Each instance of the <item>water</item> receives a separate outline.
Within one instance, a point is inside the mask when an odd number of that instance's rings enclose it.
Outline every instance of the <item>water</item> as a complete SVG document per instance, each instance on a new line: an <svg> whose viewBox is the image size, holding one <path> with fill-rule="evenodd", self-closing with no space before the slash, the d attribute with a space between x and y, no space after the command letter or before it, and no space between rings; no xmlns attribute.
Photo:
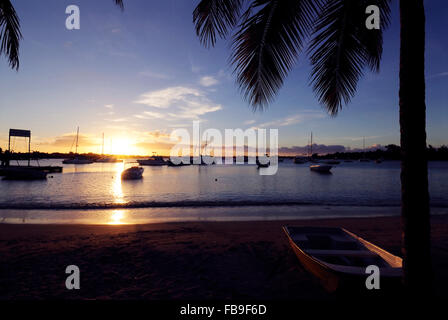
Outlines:
<svg viewBox="0 0 448 320"><path fill-rule="evenodd" d="M121 163L96 163L88 165L64 165L64 172L51 174L46 181L0 181L0 218L11 217L11 210L18 212L33 212L36 217L39 210L47 212L51 209L65 209L60 215L87 209L127 209L134 208L132 212L141 212L135 208L150 209L152 217L167 211L174 212L173 208L205 208L201 212L215 212L216 216L220 216L219 212L234 212L238 217L244 212L252 212L259 215L275 215L280 212L297 212L297 206L325 206L334 211L338 207L357 207L365 209L369 207L398 207L400 203L400 163L396 161L386 161L380 164L355 162L349 163L343 162L332 169L333 174L327 175L311 172L308 164L297 165L286 159L279 167L277 174L272 176L259 176L257 167L252 165L226 165L171 167L145 167L144 179L135 181L121 181L120 175L125 165ZM448 162L430 162L429 167L429 175L431 202L432 207L448 208ZM61 165L61 160L42 160L40 165ZM182 212L199 212L191 209ZM218 208L238 207L224 210Z"/></svg>

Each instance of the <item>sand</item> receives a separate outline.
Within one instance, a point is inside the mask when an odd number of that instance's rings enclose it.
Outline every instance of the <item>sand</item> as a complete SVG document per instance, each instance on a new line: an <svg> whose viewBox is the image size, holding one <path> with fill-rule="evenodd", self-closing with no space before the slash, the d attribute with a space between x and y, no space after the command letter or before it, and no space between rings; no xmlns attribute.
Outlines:
<svg viewBox="0 0 448 320"><path fill-rule="evenodd" d="M396 255L400 255L400 219L396 217L366 218L289 221L164 223L140 225L24 225L0 224L0 299L183 299L260 299L264 300L329 299L335 298L326 292L315 278L303 269L289 246L280 226L287 224L299 225L341 226L382 247ZM448 284L448 277L444 274L448 267L448 216L434 216L432 220L433 258L436 295L446 296L444 289ZM76 264L81 270L81 289L68 291L65 287L65 267Z"/></svg>

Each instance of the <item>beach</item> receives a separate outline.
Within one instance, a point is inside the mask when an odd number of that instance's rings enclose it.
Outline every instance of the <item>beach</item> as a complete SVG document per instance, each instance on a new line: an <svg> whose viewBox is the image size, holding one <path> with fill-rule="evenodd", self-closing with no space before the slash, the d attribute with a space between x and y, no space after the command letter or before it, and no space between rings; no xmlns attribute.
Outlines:
<svg viewBox="0 0 448 320"><path fill-rule="evenodd" d="M123 299L169 300L174 299L238 299L289 300L306 299L319 300L334 299L333 295L326 292L315 278L303 269L290 247L281 227L286 225L343 227L394 254L401 256L401 229L399 217L379 217L375 218L352 218L309 220L271 221L183 222L124 225L0 224L0 300L40 299ZM435 292L438 297L446 296L444 289L448 282L445 272L448 266L448 215L432 216L432 246ZM67 290L65 286L66 277L65 270L68 265L76 265L80 268L81 290Z"/></svg>

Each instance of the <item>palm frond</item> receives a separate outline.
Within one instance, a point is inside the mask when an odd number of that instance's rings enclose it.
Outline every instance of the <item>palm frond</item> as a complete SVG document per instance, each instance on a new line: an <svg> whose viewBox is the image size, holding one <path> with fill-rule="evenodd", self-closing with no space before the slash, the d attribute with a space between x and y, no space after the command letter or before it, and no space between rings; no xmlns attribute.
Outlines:
<svg viewBox="0 0 448 320"><path fill-rule="evenodd" d="M344 103L348 104L355 93L358 81L362 77L364 68L368 67L373 71L378 71L382 52L382 33L388 24L390 11L389 0L327 0L318 19L312 41L309 50L311 62L313 69L311 75L311 80L313 87L320 101L331 115L336 115ZM381 12L381 30L368 30L365 25L366 16L365 10L368 5L377 5Z"/></svg>
<svg viewBox="0 0 448 320"><path fill-rule="evenodd" d="M116 5L120 7L121 10L124 10L124 5L123 0L114 0Z"/></svg>
<svg viewBox="0 0 448 320"><path fill-rule="evenodd" d="M22 36L20 29L20 24L19 19L14 8L9 0L0 0L0 55L5 54L9 62L10 67L14 69L18 70L19 66L19 52L20 40Z"/></svg>
<svg viewBox="0 0 448 320"><path fill-rule="evenodd" d="M196 33L202 44L206 47L215 46L217 35L222 38L225 38L229 30L235 26L238 23L242 8L243 0L201 0L193 12L193 21L195 24Z"/></svg>
<svg viewBox="0 0 448 320"><path fill-rule="evenodd" d="M262 108L272 101L282 85L285 78L294 65L306 39L312 30L312 25L322 2L314 0L255 0L253 6L257 11L243 22L240 29L234 37L231 62L235 67L238 82L245 97L254 108Z"/></svg>

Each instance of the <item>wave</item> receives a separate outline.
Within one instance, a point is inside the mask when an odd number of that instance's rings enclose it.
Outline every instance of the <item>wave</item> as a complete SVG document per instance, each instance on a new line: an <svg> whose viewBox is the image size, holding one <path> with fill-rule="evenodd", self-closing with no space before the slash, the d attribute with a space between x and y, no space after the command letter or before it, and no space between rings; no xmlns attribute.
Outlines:
<svg viewBox="0 0 448 320"><path fill-rule="evenodd" d="M399 203L384 203L380 204L377 202L371 204L363 203L344 203L293 201L263 200L262 201L246 200L224 201L185 200L183 201L176 201L162 202L158 201L140 202L116 203L28 203L0 203L0 210L10 209L23 210L79 210L102 209L121 209L144 208L167 208L171 207L176 208L213 207L221 207L276 206L311 206L315 205L322 206L349 206L372 207L392 207L399 206Z"/></svg>

